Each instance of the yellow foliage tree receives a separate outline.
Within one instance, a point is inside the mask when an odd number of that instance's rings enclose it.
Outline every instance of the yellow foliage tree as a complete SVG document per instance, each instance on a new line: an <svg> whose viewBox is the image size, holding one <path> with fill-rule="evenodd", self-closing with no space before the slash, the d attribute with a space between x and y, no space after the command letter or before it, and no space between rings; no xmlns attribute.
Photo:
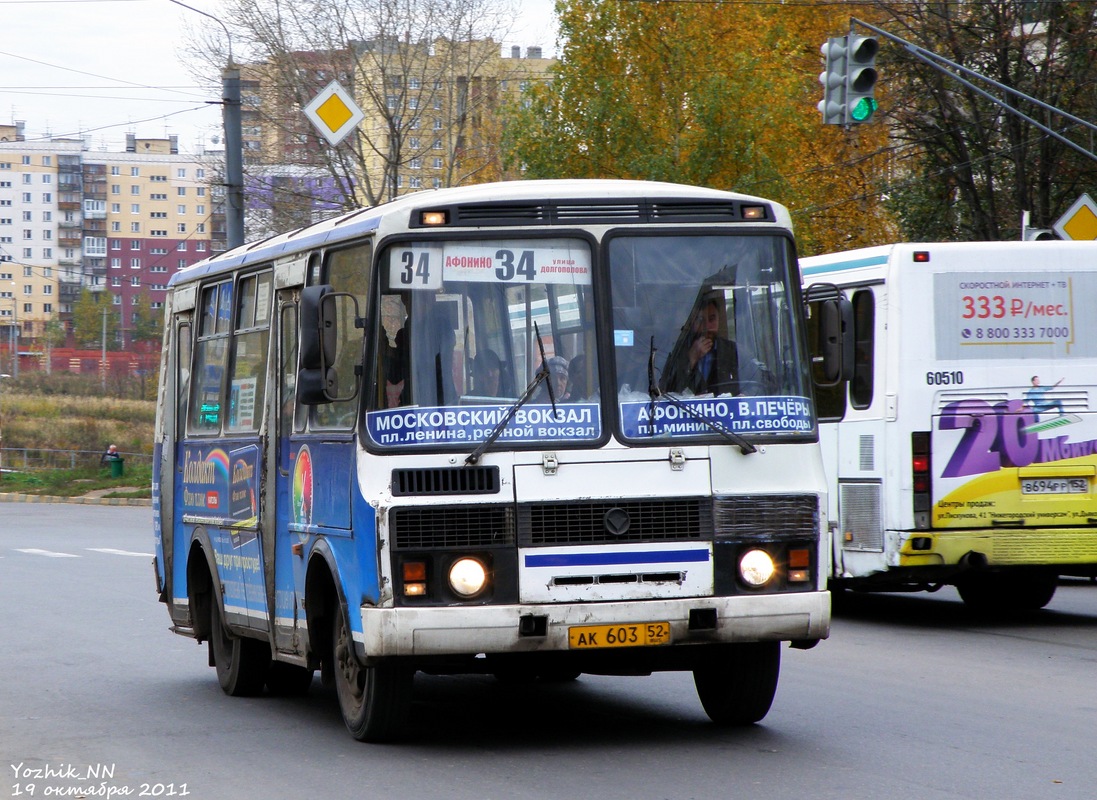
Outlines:
<svg viewBox="0 0 1097 800"><path fill-rule="evenodd" d="M839 10L799 3L769 4L607 0L559 0L557 7L563 51L551 78L531 88L522 106L509 110L503 147L510 165L521 165L527 177L613 177L683 182L767 196L787 205L794 215L803 252L810 253L883 242L894 236L894 228L881 208L877 182L885 167L886 130L878 123L849 130L823 125L815 106L823 93L817 77L822 68L819 45L848 26Z"/></svg>

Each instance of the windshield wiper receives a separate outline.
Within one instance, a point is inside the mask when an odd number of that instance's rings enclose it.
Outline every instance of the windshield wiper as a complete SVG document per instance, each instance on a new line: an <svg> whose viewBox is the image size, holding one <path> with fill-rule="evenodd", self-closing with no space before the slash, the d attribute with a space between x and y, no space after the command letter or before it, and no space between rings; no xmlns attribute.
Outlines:
<svg viewBox="0 0 1097 800"><path fill-rule="evenodd" d="M467 456L464 462L467 465L476 465L484 453L498 438L519 409L530 399L541 383L547 381L548 392L555 418L556 412L555 398L542 340L536 322L534 322L534 331L541 358L541 365L531 381L517 401L511 405L502 419L474 451Z"/></svg>
<svg viewBox="0 0 1097 800"><path fill-rule="evenodd" d="M648 365L648 378L649 384L648 391L650 399L650 435L654 435L655 430L654 421L654 407L657 399L663 398L693 418L699 421L732 443L739 447L741 453L745 455L757 452L757 448L742 436L728 429L718 422L697 411L673 395L660 390L654 376L654 357L655 353L654 336L651 336Z"/></svg>

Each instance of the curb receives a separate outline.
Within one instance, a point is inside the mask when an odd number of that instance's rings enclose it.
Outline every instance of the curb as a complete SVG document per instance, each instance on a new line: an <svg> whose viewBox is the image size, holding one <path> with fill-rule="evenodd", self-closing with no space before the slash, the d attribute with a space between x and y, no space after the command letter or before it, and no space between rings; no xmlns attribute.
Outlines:
<svg viewBox="0 0 1097 800"><path fill-rule="evenodd" d="M0 493L0 502L47 503L57 503L91 505L152 507L152 500L145 498L106 498L84 497L69 497L25 494L21 493Z"/></svg>

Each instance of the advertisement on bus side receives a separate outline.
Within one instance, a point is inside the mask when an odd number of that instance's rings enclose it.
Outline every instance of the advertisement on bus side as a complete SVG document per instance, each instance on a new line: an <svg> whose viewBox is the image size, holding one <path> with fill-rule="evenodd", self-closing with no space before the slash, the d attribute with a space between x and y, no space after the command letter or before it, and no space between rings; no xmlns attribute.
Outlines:
<svg viewBox="0 0 1097 800"><path fill-rule="evenodd" d="M1004 526L1066 526L1085 523L1097 514L1097 421L1089 411L1089 392L1066 371L1073 360L1097 356L1097 317L1078 312L1075 299L1097 293L1097 274L1059 270L1011 272L987 271L945 272L934 274L935 340L937 363L974 359L993 367L1009 364L1013 385L990 387L946 400L934 419L934 526L948 528Z"/></svg>
<svg viewBox="0 0 1097 800"><path fill-rule="evenodd" d="M933 452L935 477L933 519L936 527L979 527L995 525L1061 525L1086 524L1089 518L1097 517L1097 495L1093 494L1097 470L1097 426L1089 415L1066 411L1054 394L1035 393L1030 389L1027 397L993 403L979 397L949 403L935 419Z"/></svg>

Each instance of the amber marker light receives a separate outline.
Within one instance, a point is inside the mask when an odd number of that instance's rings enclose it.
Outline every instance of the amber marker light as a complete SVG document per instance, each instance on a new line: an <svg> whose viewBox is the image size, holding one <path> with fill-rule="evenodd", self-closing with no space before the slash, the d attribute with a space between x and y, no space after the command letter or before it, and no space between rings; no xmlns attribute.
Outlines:
<svg viewBox="0 0 1097 800"><path fill-rule="evenodd" d="M405 596L424 596L427 594L426 587L426 566L425 562L415 561L410 561L402 563L402 571L404 591Z"/></svg>
<svg viewBox="0 0 1097 800"><path fill-rule="evenodd" d="M807 549L791 549L788 554L788 571L787 580L791 583L802 582L806 582L810 580L810 551Z"/></svg>
<svg viewBox="0 0 1097 800"><path fill-rule="evenodd" d="M420 221L423 226L436 226L445 225L448 221L446 211L422 211L420 217Z"/></svg>
<svg viewBox="0 0 1097 800"><path fill-rule="evenodd" d="M743 219L750 220L760 220L766 218L766 208L763 206L755 206L741 206L741 212Z"/></svg>

